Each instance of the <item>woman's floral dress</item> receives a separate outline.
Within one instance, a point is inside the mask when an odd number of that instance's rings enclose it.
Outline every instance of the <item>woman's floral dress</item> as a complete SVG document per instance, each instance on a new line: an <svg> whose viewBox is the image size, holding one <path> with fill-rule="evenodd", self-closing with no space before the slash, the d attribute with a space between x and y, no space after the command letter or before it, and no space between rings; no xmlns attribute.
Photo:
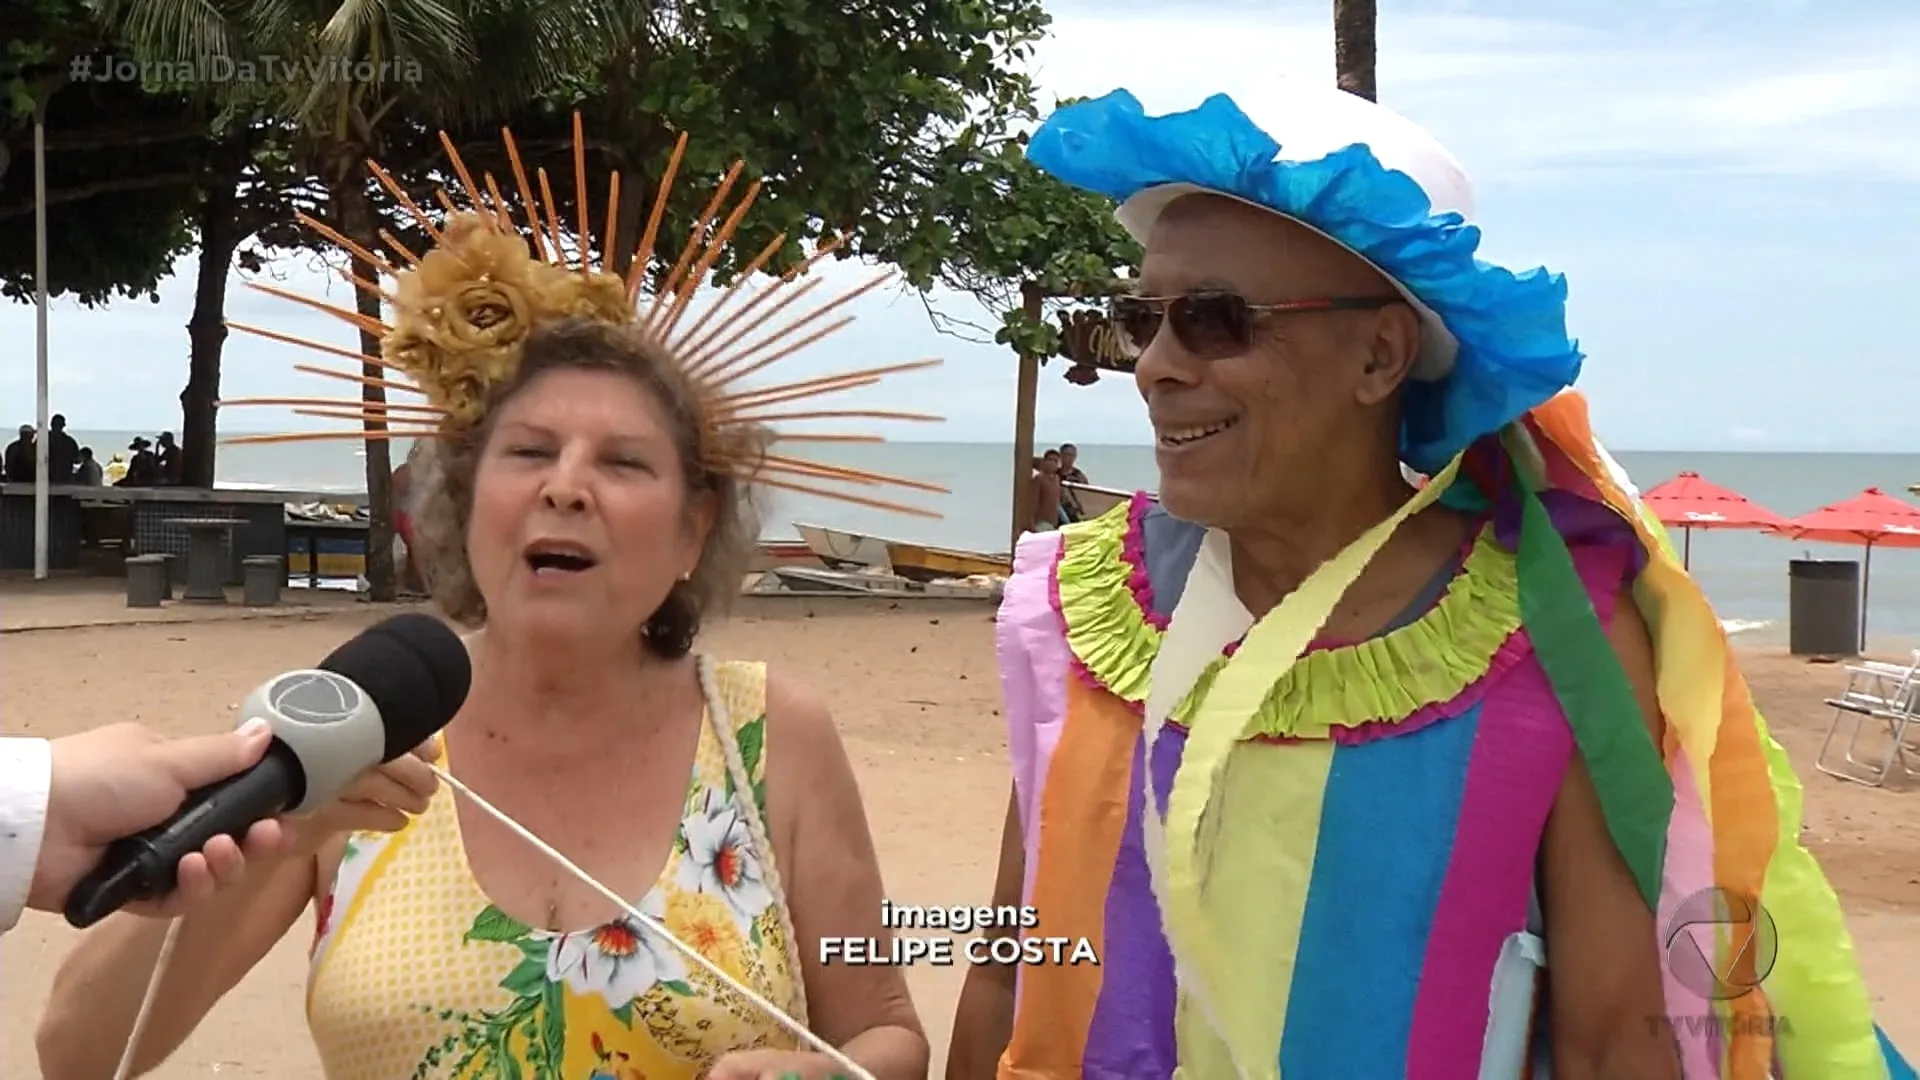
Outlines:
<svg viewBox="0 0 1920 1080"><path fill-rule="evenodd" d="M793 1045L780 1028L743 998L628 919L568 934L531 929L492 906L475 882L466 862L453 794L443 786L428 811L395 835L354 835L319 915L307 997L310 1026L330 1080L471 1080L690 1080L728 1050ZM732 726L726 735L704 723L679 831L662 876L636 907L770 1001L792 1010L798 975L788 964L789 921L768 885L767 853L755 843L740 801L750 797L764 810L764 665L722 662L714 666L713 687ZM735 739L753 792L735 790L720 738Z"/></svg>

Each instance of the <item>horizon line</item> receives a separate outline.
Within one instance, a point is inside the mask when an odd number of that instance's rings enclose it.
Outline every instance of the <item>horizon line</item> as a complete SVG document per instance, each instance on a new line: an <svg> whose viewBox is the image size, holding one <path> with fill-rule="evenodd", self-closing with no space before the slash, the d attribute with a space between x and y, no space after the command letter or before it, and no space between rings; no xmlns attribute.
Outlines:
<svg viewBox="0 0 1920 1080"><path fill-rule="evenodd" d="M1748 447L1656 447L1613 445L1608 447L1611 452L1639 454L1718 454L1741 455L1780 454L1815 454L1905 457L1920 456L1920 447L1909 449L1878 449L1790 446ZM927 439L923 438L889 438L880 443L850 444L872 446L901 444L910 445L947 445L1012 447L1012 439L964 438ZM179 431L176 427L90 429L70 427L69 432L78 435L142 435L150 437L160 431ZM1154 444L1145 442L1082 442L1075 443L1078 447L1123 448L1151 450ZM285 429L242 430L234 429L223 433L228 436L240 437L285 433ZM1035 449L1056 447L1072 440L1052 442L1035 439Z"/></svg>

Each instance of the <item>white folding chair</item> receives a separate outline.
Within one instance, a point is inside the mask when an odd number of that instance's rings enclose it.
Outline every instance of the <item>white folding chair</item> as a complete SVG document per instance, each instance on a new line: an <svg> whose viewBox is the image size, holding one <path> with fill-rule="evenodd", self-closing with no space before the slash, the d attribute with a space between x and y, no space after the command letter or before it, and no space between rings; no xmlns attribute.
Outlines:
<svg viewBox="0 0 1920 1080"><path fill-rule="evenodd" d="M1913 764L1907 760L1910 754L1920 758L1920 752L1907 745L1909 727L1920 731L1920 652L1916 649L1905 666L1867 660L1848 667L1849 683L1840 696L1825 701L1836 710L1815 765L1829 776L1874 787L1883 786L1896 764L1908 775L1918 774ZM1863 727L1871 724L1883 727L1888 741L1877 762L1860 758L1857 753ZM1844 723L1849 725L1843 763L1827 764L1828 754Z"/></svg>

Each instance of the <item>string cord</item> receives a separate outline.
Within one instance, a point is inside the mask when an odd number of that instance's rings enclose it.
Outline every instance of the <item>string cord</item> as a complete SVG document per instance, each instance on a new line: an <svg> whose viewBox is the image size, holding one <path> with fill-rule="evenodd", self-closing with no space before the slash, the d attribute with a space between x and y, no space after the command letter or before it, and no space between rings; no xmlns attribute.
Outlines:
<svg viewBox="0 0 1920 1080"><path fill-rule="evenodd" d="M437 764L428 765L444 783L623 912L630 920L673 948L784 1027L811 1049L834 1061L853 1080L877 1080L869 1071L810 1030L804 1020L795 1018L726 971L567 858L564 854L497 808ZM724 699L718 692L711 659L703 655L697 658L697 669L708 718L721 742L726 763L736 791L736 804L744 815L760 857L764 878L782 921L797 1010L804 1018L806 1003L799 948L764 825ZM170 924L114 1079L130 1080L135 1059L183 924L177 917Z"/></svg>
<svg viewBox="0 0 1920 1080"><path fill-rule="evenodd" d="M454 790L553 861L558 866L621 910L626 916L750 1002L815 1051L831 1059L856 1080L875 1080L871 1073L763 996L733 977L692 946L681 941L659 922L636 908L611 889L599 882L546 842L491 805L461 782L434 765L434 772Z"/></svg>
<svg viewBox="0 0 1920 1080"><path fill-rule="evenodd" d="M766 829L751 776L747 771L729 708L719 690L714 664L708 656L701 655L696 658L696 669L709 723L720 745L736 794L736 805L746 821L754 848L758 854L764 882L768 889L783 932L787 965L792 978L794 1014L803 1025L809 1018L799 941L791 915L770 836ZM765 679L763 670L761 681L764 693Z"/></svg>
<svg viewBox="0 0 1920 1080"><path fill-rule="evenodd" d="M177 916L169 920L169 924L122 1056L114 1074L114 1080L130 1080L134 1075L135 1056L150 1021L159 996L158 992L183 928L183 920Z"/></svg>

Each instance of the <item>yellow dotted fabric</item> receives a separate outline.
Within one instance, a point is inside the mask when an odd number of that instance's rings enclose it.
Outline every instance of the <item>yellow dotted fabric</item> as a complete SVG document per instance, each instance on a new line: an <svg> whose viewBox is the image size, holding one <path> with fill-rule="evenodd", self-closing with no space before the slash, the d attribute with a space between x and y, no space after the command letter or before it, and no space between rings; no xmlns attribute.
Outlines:
<svg viewBox="0 0 1920 1080"><path fill-rule="evenodd" d="M453 793L443 787L428 810L395 835L354 835L320 914L309 983L308 1019L329 1080L526 1077L568 1080L691 1080L731 1050L794 1045L783 1029L741 997L628 919L584 931L559 935L522 926L493 907L472 877L462 844ZM764 808L764 665L724 662L715 667L714 691L723 701L755 793L735 792L713 724L704 722L681 824L669 859L653 889L635 906L767 999L795 1012L796 973L787 964L788 919L772 897L770 859L753 840L741 804L748 797Z"/></svg>

